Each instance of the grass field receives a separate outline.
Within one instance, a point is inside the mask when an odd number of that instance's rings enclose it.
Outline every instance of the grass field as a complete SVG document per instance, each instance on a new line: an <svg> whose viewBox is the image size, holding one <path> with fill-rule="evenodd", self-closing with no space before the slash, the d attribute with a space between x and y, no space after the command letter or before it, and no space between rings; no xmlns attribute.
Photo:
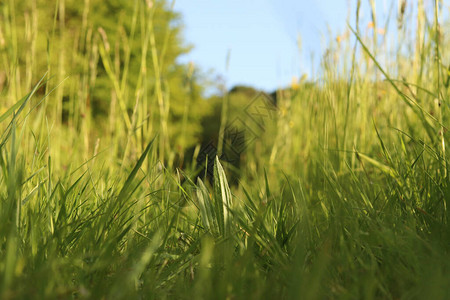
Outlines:
<svg viewBox="0 0 450 300"><path fill-rule="evenodd" d="M152 16L157 8L136 0L130 18L131 32L118 25L118 39L109 42L106 30L97 28L85 0L82 22L75 26L61 21L73 1L56 1L46 20L37 5L21 14L12 0L0 5L0 299L450 299L450 194L449 115L450 47L447 6L436 2L428 12L419 0L415 18L399 10L396 27L378 23L374 9L370 26L359 24L359 13L356 9L348 31L334 40L330 40L316 79L296 83L278 94L276 106L246 130L257 133L239 157L239 168L222 157L209 165L212 177L201 168L202 142L189 133L190 124L200 124L198 113L188 102L169 103L177 97L164 80L164 43L157 38ZM246 104L225 95L221 98L218 155L226 148L227 126ZM104 114L96 114L88 99L94 86L102 89L108 100ZM53 32L39 32L39 22L48 22ZM176 122L170 117L173 110L182 112ZM133 56L131 47L142 49L140 56ZM174 135L181 146L175 148ZM190 162L180 167L179 160ZM387 37L395 35L396 44Z"/></svg>

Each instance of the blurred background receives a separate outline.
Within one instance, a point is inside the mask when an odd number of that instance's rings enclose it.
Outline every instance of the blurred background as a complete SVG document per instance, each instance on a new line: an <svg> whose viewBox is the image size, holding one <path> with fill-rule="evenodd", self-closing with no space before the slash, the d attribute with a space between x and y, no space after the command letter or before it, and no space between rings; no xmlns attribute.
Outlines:
<svg viewBox="0 0 450 300"><path fill-rule="evenodd" d="M382 75L368 54L356 45L356 36L351 30L358 32L368 49L392 76L413 76L420 83L431 56L423 55L423 50L431 51L429 44L434 36L427 35L434 18L434 1L281 1L178 1L64 0L54 1L34 0L18 1L9 0L1 3L0 36L1 67L0 72L0 112L4 113L29 92L45 73L47 77L38 89L32 114L34 130L52 135L51 145L39 145L55 159L57 167L67 167L71 163L63 153L76 153L77 159L86 160L102 149L108 149L108 160L112 165L123 166L137 158L152 137L158 136L158 148L155 154L166 167L198 170L197 164L203 160L206 147L213 147L215 155L234 155L231 170L244 162L253 170L269 161L274 165L281 150L273 142L296 130L294 105L310 110L324 101L328 84L336 84L343 89L353 67L354 74L364 74L365 85L376 83L376 96L384 100L386 84L381 83ZM255 99L277 111L271 126L261 126L261 120L250 125L241 120L251 119L247 111ZM236 138L228 134L234 130L246 143L240 150L226 148L234 143L224 140ZM439 2L439 18L447 21L448 3ZM368 123L369 114L353 112L362 116L363 124ZM354 108L363 110L373 104L366 102ZM375 111L379 112L390 109L388 104ZM314 99L322 99L316 104L307 104ZM364 125L359 124L358 129L365 134ZM352 147L349 140L340 146ZM442 51L444 61L448 55L446 51ZM332 110L340 109L341 101Z"/></svg>

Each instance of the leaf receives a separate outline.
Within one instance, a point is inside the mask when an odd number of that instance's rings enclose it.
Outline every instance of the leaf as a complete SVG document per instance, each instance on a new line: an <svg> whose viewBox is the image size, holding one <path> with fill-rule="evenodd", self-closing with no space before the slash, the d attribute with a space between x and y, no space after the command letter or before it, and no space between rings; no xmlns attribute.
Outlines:
<svg viewBox="0 0 450 300"><path fill-rule="evenodd" d="M219 218L220 216L219 228L221 229L221 233L225 236L229 234L229 230L230 224L229 220L230 218L230 209L232 202L231 192L227 181L225 173L217 155L215 159L214 172L214 187L216 206L216 213Z"/></svg>
<svg viewBox="0 0 450 300"><path fill-rule="evenodd" d="M396 173L396 171L392 168L372 158L361 153L357 153L357 156L364 159L365 160L369 163L371 164L382 171L383 172L391 176L396 179L397 178Z"/></svg>
<svg viewBox="0 0 450 300"><path fill-rule="evenodd" d="M17 102L11 107L3 114L0 117L0 123L2 122L18 108L20 109L15 113L15 118L18 116L23 109L27 103L37 90L42 84L43 80L47 74L45 73L39 81L33 88L31 92L27 94L27 95Z"/></svg>
<svg viewBox="0 0 450 300"><path fill-rule="evenodd" d="M196 192L198 201L198 205L202 222L206 230L212 233L217 233L217 222L215 219L214 209L212 205L212 202L207 189L202 180L198 178L197 188Z"/></svg>
<svg viewBox="0 0 450 300"><path fill-rule="evenodd" d="M131 191L131 186L132 182L136 176L137 173L141 167L154 142L155 138L154 137L150 143L149 143L139 159L132 171L129 175L120 192L119 191L118 199L122 199L130 196L129 194L128 196L130 189Z"/></svg>

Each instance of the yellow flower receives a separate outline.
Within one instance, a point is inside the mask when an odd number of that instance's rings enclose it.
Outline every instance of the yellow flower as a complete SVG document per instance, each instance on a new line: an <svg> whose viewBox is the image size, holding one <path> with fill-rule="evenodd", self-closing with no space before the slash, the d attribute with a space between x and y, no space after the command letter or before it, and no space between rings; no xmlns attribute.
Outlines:
<svg viewBox="0 0 450 300"><path fill-rule="evenodd" d="M368 28L370 29L374 28L374 24L372 21L368 23Z"/></svg>

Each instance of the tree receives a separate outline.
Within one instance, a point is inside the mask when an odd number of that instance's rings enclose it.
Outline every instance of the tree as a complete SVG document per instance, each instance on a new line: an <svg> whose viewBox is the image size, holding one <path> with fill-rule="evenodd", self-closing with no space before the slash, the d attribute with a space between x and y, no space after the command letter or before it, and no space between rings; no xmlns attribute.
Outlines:
<svg viewBox="0 0 450 300"><path fill-rule="evenodd" d="M11 29L3 34L7 46L0 49L6 67L6 84L10 84L19 77L18 92L9 94L11 104L20 94L24 95L46 70L52 78L41 92L47 92L64 81L48 99L45 107L47 114L57 122L68 126L89 137L94 129L111 138L117 149L124 157L138 153L153 135L160 134L159 156L166 161L198 142L196 138L201 130L199 120L204 110L198 103L202 101L202 92L195 69L191 66L179 63L177 59L191 49L183 42L181 16L170 7L165 0L136 0L132 1L114 0L61 0L57 1L40 0L8 1L0 5L2 9L1 28ZM28 74L23 79L17 74Z"/></svg>

